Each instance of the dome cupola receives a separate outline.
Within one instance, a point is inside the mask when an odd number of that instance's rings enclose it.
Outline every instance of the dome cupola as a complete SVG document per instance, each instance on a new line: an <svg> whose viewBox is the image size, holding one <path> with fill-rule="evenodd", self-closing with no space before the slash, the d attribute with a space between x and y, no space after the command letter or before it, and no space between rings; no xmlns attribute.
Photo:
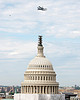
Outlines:
<svg viewBox="0 0 80 100"><path fill-rule="evenodd" d="M44 56L43 50L44 48L42 44L42 36L39 36L38 45L37 50L38 48L37 56L33 59L31 60L28 66L27 70L30 69L34 69L32 68L40 70L39 69L41 70L42 69L48 70L52 70L53 69L52 66L51 62Z"/></svg>

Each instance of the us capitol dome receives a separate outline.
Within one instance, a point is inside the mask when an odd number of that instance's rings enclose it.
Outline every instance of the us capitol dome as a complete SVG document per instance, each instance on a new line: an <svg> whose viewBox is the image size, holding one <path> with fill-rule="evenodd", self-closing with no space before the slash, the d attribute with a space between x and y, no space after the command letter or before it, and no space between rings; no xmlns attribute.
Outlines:
<svg viewBox="0 0 80 100"><path fill-rule="evenodd" d="M43 50L44 48L42 44L42 36L39 36L38 47L37 46L38 51L37 56L33 59L32 59L28 65L27 69L24 74L24 82L21 83L21 93L24 94L58 94L59 83L57 82L56 81L56 74L51 63L44 55Z"/></svg>

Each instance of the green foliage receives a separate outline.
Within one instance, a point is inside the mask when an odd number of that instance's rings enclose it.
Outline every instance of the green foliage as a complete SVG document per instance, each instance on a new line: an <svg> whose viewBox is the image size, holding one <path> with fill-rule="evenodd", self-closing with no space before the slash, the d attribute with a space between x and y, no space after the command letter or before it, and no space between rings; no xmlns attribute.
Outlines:
<svg viewBox="0 0 80 100"><path fill-rule="evenodd" d="M78 86L75 87L76 90L80 90L80 87Z"/></svg>
<svg viewBox="0 0 80 100"><path fill-rule="evenodd" d="M8 94L10 95L14 95L14 93L12 92L10 93Z"/></svg>

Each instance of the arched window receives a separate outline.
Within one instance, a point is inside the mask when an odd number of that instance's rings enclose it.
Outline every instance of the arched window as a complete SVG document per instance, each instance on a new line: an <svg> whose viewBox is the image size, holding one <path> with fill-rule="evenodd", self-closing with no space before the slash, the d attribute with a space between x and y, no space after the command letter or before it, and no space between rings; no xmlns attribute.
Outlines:
<svg viewBox="0 0 80 100"><path fill-rule="evenodd" d="M38 75L38 79L39 81L39 77Z"/></svg>
<svg viewBox="0 0 80 100"><path fill-rule="evenodd" d="M42 77L41 75L41 79L42 81Z"/></svg>
<svg viewBox="0 0 80 100"><path fill-rule="evenodd" d="M34 77L33 75L33 79L34 81Z"/></svg>
<svg viewBox="0 0 80 100"><path fill-rule="evenodd" d="M50 81L50 76L49 79Z"/></svg>
<svg viewBox="0 0 80 100"><path fill-rule="evenodd" d="M37 76L35 76L35 80L37 80Z"/></svg>
<svg viewBox="0 0 80 100"><path fill-rule="evenodd" d="M32 80L32 75L30 79Z"/></svg>
<svg viewBox="0 0 80 100"><path fill-rule="evenodd" d="M45 81L45 77L44 75L44 79Z"/></svg>

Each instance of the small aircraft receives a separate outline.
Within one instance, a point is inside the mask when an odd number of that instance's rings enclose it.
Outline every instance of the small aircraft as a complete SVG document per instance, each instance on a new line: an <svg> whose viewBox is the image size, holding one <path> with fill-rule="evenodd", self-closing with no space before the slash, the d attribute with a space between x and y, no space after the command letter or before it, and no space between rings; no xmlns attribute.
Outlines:
<svg viewBox="0 0 80 100"><path fill-rule="evenodd" d="M48 8L44 8L40 6L38 6L37 9L39 10L46 11L47 9Z"/></svg>

